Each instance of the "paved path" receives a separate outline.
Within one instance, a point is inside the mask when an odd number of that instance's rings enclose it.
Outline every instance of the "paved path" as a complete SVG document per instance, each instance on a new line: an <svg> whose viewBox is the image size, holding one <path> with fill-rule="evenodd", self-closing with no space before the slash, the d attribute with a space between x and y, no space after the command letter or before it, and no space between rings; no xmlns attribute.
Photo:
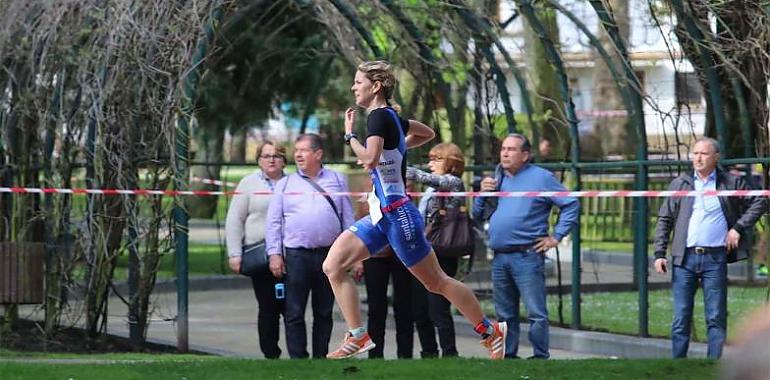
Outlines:
<svg viewBox="0 0 770 380"><path fill-rule="evenodd" d="M190 348L219 354L244 357L259 358L263 357L259 350L256 335L256 302L250 289L235 289L192 292L189 296L189 342ZM176 344L176 331L174 322L164 320L175 315L176 305L176 298L173 292L155 295L154 302L156 318L151 322L147 338L169 344ZM486 357L486 350L481 346L468 324L457 324L457 342L458 350L463 357ZM112 298L109 309L110 317L108 324L110 333L127 336L126 308L119 300ZM386 332L384 353L386 359L396 358L395 330L390 317ZM343 336L346 327L339 318L335 319L330 349L334 349ZM574 359L595 357L599 356L552 349L553 359ZM526 357L533 354L529 346L521 346L519 356ZM284 349L283 357L286 357L285 344L282 325L280 346ZM307 324L309 332L312 325L312 318L308 307ZM419 341L415 335L415 357L419 357Z"/></svg>

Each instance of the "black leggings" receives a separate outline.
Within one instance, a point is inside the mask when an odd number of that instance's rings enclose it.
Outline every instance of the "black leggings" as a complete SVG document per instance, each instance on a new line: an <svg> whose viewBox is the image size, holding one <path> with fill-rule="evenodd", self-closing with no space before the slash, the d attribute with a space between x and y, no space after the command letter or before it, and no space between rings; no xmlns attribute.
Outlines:
<svg viewBox="0 0 770 380"><path fill-rule="evenodd" d="M279 322L280 316L285 312L285 303L283 299L279 300L275 298L275 292L274 287L278 280L267 270L251 277L252 284L254 292L258 305L257 324L260 349L266 358L273 359L279 358L281 354L281 350L278 346L279 336Z"/></svg>
<svg viewBox="0 0 770 380"><path fill-rule="evenodd" d="M388 306L387 293L389 278L393 278L393 309L396 326L397 358L412 358L413 352L414 328L412 310L412 275L396 256L391 256L386 258L372 258L364 261L364 273L368 304L368 332L376 347L369 351L369 358L383 358L385 327Z"/></svg>

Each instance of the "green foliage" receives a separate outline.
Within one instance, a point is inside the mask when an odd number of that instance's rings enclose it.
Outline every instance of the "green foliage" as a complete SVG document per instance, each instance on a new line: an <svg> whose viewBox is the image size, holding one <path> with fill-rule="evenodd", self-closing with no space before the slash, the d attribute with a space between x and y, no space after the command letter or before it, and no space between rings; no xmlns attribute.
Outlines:
<svg viewBox="0 0 770 380"><path fill-rule="evenodd" d="M532 126L526 114L519 112L514 115L518 132L530 138L532 137ZM508 127L507 122L503 115L498 115L493 118L494 122L493 127L495 137L502 140L508 133ZM541 114L532 114L532 121L539 126L551 118L552 111L549 109Z"/></svg>
<svg viewBox="0 0 770 380"><path fill-rule="evenodd" d="M307 9L291 6L289 0L283 0L278 3L264 2L262 6L252 6L246 0L238 2L236 12L222 28L222 33L217 40L217 51L208 64L206 73L198 89L197 106L202 128L240 127L259 124L271 116L278 105L290 101L297 115L301 115L310 88L316 84L324 85L326 78L339 75L334 65L334 73L320 73L321 62L333 53L328 47L331 43L324 27Z"/></svg>
<svg viewBox="0 0 770 380"><path fill-rule="evenodd" d="M442 73L442 78L448 83L456 85L462 85L467 83L470 72L473 68L473 64L469 62L455 61L448 65Z"/></svg>
<svg viewBox="0 0 770 380"><path fill-rule="evenodd" d="M375 25L372 29L371 33L374 40L378 47L381 51L385 52L386 56L390 55L389 53L392 51L393 47L390 40L389 34L386 30L382 25Z"/></svg>

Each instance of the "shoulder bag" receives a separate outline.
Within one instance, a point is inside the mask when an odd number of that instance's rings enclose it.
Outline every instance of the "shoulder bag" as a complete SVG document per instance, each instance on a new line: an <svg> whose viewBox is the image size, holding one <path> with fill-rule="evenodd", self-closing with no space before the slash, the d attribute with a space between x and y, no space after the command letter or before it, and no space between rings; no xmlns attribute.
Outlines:
<svg viewBox="0 0 770 380"><path fill-rule="evenodd" d="M430 219L430 223L426 229L426 235L438 257L457 258L473 254L475 243L473 225L467 210L464 206L452 208L446 208L446 197L438 197L439 207Z"/></svg>
<svg viewBox="0 0 770 380"><path fill-rule="evenodd" d="M250 277L262 272L267 272L269 267L269 261L266 249L265 241L260 242L243 246L242 251L241 259L240 274Z"/></svg>

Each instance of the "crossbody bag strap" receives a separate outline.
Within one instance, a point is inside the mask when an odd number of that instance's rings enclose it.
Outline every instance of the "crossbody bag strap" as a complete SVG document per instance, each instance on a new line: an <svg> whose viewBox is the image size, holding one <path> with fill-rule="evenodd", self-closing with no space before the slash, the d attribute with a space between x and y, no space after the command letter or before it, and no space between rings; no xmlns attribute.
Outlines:
<svg viewBox="0 0 770 380"><path fill-rule="evenodd" d="M432 202L436 202L436 207L429 215L427 212L431 209L430 205L425 207L427 208L426 213L426 233L430 232L440 224L441 211L446 210L446 206L444 202L443 197L438 197L434 195L431 195L433 198Z"/></svg>
<svg viewBox="0 0 770 380"><path fill-rule="evenodd" d="M282 257L286 256L284 243L285 231L286 218L285 213L285 204L284 199L286 191L290 177L291 176L287 174L281 194L281 205L282 215L281 219L282 223L281 228L281 253Z"/></svg>
<svg viewBox="0 0 770 380"><path fill-rule="evenodd" d="M434 213L434 217L438 219L442 215L442 211L445 215L447 208L446 201L445 197L433 195L436 199L437 204L437 208L435 212Z"/></svg>
<svg viewBox="0 0 770 380"><path fill-rule="evenodd" d="M342 231L344 230L342 218L334 202L331 197L327 194L323 194L323 195L329 203L338 219L340 226L340 230ZM300 177L306 181L318 191L321 193L327 193L324 189L314 181L308 177L300 175Z"/></svg>

